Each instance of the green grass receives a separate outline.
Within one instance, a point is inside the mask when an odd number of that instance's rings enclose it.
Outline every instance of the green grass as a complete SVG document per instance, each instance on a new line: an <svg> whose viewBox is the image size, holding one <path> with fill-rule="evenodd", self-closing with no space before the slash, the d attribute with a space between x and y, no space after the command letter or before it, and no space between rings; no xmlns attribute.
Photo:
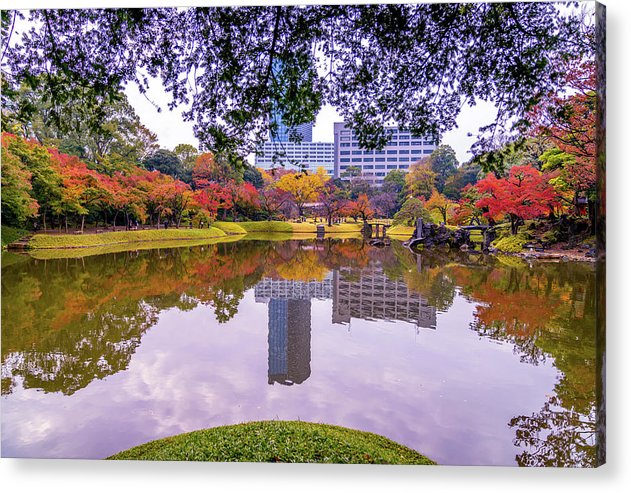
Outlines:
<svg viewBox="0 0 631 493"><path fill-rule="evenodd" d="M415 228L414 226L408 226L402 224L387 228L386 234L389 236L404 236L408 238L411 238L414 232Z"/></svg>
<svg viewBox="0 0 631 493"><path fill-rule="evenodd" d="M150 442L119 453L109 458L117 460L144 460L234 462L270 462L358 464L362 463L385 464L421 464L430 465L435 463L417 452L379 435L336 426L295 421L261 421L201 430Z"/></svg>
<svg viewBox="0 0 631 493"><path fill-rule="evenodd" d="M240 223L229 222L223 221L217 221L212 224L212 226L217 228L223 231L228 234L246 234L247 230L240 226Z"/></svg>
<svg viewBox="0 0 631 493"><path fill-rule="evenodd" d="M2 247L3 248L9 244L20 239L30 233L26 230L13 227L2 225L0 232Z"/></svg>
<svg viewBox="0 0 631 493"><path fill-rule="evenodd" d="M238 222L239 226L247 232L287 233L291 233L292 229L291 224L283 221L248 221L246 222Z"/></svg>
<svg viewBox="0 0 631 493"><path fill-rule="evenodd" d="M227 235L219 237L203 239L181 240L163 240L123 243L100 246L76 248L58 248L29 250L27 255L39 260L58 259L75 259L98 255L131 251L189 247L213 245L219 243L229 243L239 241L244 237L235 235Z"/></svg>
<svg viewBox="0 0 631 493"><path fill-rule="evenodd" d="M204 229L173 229L151 230L110 232L94 234L70 234L54 235L38 234L33 236L28 244L31 249L76 248L93 247L137 242L154 241L183 240L195 240L215 238L226 236L225 232L217 228L212 227Z"/></svg>
<svg viewBox="0 0 631 493"><path fill-rule="evenodd" d="M325 233L338 234L356 233L361 232L362 226L362 222L354 223L347 223L335 224L329 227L326 222L322 223L305 222L303 223L288 223L291 225L293 233L308 233L317 234L317 224L323 224L325 227Z"/></svg>

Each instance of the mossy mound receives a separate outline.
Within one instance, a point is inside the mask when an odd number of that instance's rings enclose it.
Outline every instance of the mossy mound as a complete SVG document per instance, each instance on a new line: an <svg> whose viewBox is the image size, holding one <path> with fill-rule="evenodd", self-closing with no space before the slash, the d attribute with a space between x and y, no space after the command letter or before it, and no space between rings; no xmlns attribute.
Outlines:
<svg viewBox="0 0 631 493"><path fill-rule="evenodd" d="M37 234L32 237L29 242L29 248L36 249L69 248L82 248L150 241L189 240L195 240L224 237L227 233L217 228L212 227L201 229L155 229L132 231L106 232L93 234L61 234L57 235Z"/></svg>
<svg viewBox="0 0 631 493"><path fill-rule="evenodd" d="M505 237L495 240L492 244L493 247L502 252L511 253L517 253L522 251L524 246L528 241L527 239L518 235L513 236L509 236Z"/></svg>
<svg viewBox="0 0 631 493"><path fill-rule="evenodd" d="M121 460L207 461L214 462L263 462L373 464L417 464L430 465L435 463L417 452L379 435L337 426L294 421L260 421L206 429L153 441L113 455L108 459Z"/></svg>
<svg viewBox="0 0 631 493"><path fill-rule="evenodd" d="M212 226L217 228L223 231L228 234L245 234L248 232L237 223L224 221L217 221L212 224Z"/></svg>

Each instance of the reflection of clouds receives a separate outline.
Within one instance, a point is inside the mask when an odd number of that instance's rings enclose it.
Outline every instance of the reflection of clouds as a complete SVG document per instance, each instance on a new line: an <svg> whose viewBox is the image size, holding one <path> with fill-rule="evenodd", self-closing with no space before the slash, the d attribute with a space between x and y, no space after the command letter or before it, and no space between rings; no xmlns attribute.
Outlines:
<svg viewBox="0 0 631 493"><path fill-rule="evenodd" d="M543 399L541 389L553 389L557 372L548 365L537 367L521 364L508 347L491 344L468 329L475 306L458 296L449 312L438 315L436 331L426 330L418 333L412 324L391 324L354 319L350 333L345 326L331 324L332 300L312 300L311 377L298 386L268 386L267 305L254 302L254 291L247 291L236 316L224 325L216 323L212 309L202 306L185 313L174 309L162 313L157 324L145 334L127 369L96 382L70 396L17 388L15 393L3 398L3 452L5 456L103 457L149 440L202 428L263 419L294 419L340 425L381 434L423 452L440 463L511 464L516 453L512 431L505 425L511 417L538 410Z"/></svg>

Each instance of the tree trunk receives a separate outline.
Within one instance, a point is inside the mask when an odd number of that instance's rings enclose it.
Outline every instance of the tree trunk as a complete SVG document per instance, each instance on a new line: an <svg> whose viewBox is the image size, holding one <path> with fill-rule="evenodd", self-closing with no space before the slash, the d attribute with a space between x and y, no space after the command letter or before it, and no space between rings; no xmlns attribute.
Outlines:
<svg viewBox="0 0 631 493"><path fill-rule="evenodd" d="M65 232L68 233L68 220L67 215L64 216L65 228Z"/></svg>
<svg viewBox="0 0 631 493"><path fill-rule="evenodd" d="M82 215L81 218L81 232L82 234L84 230L85 216L85 215Z"/></svg>

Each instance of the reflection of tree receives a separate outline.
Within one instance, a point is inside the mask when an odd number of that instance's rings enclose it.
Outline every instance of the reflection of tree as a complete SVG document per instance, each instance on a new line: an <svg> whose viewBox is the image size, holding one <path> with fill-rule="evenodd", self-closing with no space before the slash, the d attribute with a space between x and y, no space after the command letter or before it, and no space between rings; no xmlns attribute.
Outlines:
<svg viewBox="0 0 631 493"><path fill-rule="evenodd" d="M595 466L598 447L595 437L596 407L596 351L595 278L593 268L587 264L565 263L538 263L531 265L515 263L510 266L498 262L485 268L474 270L459 265L448 267L448 272L466 295L480 304L477 308L472 329L482 336L512 344L521 361L536 365L550 359L561 373L554 392L539 412L528 416L516 416L508 425L516 430L515 445L526 449L515 458L520 466Z"/></svg>
<svg viewBox="0 0 631 493"><path fill-rule="evenodd" d="M553 396L544 405L541 411L530 416L519 416L510 420L509 426L516 429L515 445L527 448L516 457L517 465L531 467L593 467L597 465L597 449L595 445L595 407L587 416L572 410L564 409L558 397Z"/></svg>
<svg viewBox="0 0 631 493"><path fill-rule="evenodd" d="M94 379L100 379L126 368L145 331L154 325L160 312L172 308L189 310L203 302L214 307L219 323L230 320L236 313L244 292L260 280L269 244L259 242L243 242L237 246L232 244L176 249L165 249L119 253L73 260L30 261L3 267L2 278L2 392L9 393L16 386L16 379L21 379L25 388L33 387L70 394L86 386Z"/></svg>

